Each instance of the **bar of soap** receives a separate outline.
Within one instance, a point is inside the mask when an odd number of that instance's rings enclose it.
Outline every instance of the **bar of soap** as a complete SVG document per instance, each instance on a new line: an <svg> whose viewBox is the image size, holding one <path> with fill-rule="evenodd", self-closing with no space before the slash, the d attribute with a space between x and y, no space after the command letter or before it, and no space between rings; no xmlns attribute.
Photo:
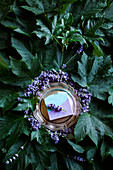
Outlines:
<svg viewBox="0 0 113 170"><path fill-rule="evenodd" d="M57 94L52 94L48 96L44 99L45 103L45 104L47 108L49 119L49 120L53 120L65 117L72 115L73 115L73 109L72 111L73 103L73 102L70 96L65 92L61 92L63 91L59 92L55 93ZM63 110L59 112L56 112L53 110L48 109L47 105L49 104L56 104L54 105L59 106L63 108Z"/></svg>

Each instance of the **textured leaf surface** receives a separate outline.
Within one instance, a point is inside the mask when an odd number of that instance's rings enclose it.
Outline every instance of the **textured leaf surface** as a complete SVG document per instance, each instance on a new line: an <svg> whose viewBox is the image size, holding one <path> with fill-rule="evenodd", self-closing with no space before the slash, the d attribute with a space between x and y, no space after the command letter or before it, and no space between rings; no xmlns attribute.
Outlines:
<svg viewBox="0 0 113 170"><path fill-rule="evenodd" d="M63 1L62 0L58 1L52 0L53 1L45 0L40 0L42 1L36 0L37 1L33 0L26 0L27 2L30 6L31 7L27 6L23 6L23 8L24 8L35 13L37 15L44 14L42 13L53 11L57 9L61 5Z"/></svg>
<svg viewBox="0 0 113 170"><path fill-rule="evenodd" d="M25 120L25 118L21 116L11 115L11 114L8 116L6 116L2 118L0 118L0 138L3 139L9 135L14 134L12 133L16 133L17 134L17 138L21 133L29 134L27 120Z"/></svg>
<svg viewBox="0 0 113 170"><path fill-rule="evenodd" d="M16 100L18 95L17 94L15 91L6 89L0 89L0 107L2 107L4 111L5 111L11 108L17 101L18 100Z"/></svg>
<svg viewBox="0 0 113 170"><path fill-rule="evenodd" d="M112 131L108 128L110 127L108 127L98 119L96 117L92 116L87 113L83 113L79 118L76 126L74 132L76 141L78 142L83 140L87 134L90 138L95 144L96 145L98 145L99 140L99 136L107 135L112 137L113 135Z"/></svg>
<svg viewBox="0 0 113 170"><path fill-rule="evenodd" d="M30 64L32 61L34 57L25 47L22 43L22 42L15 38L12 38L12 45L18 52L21 56L22 57L22 61L24 61L30 70L31 67L31 64Z"/></svg>
<svg viewBox="0 0 113 170"><path fill-rule="evenodd" d="M69 140L67 140L69 144L73 147L73 149L79 153L83 153L84 151L84 150L81 146L74 143Z"/></svg>
<svg viewBox="0 0 113 170"><path fill-rule="evenodd" d="M107 75L107 71L108 73L111 66L112 60L111 62L110 56L108 56L104 59L103 57L95 58L94 62L92 63L92 67L90 71L89 67L90 59L89 61L88 57L85 53L82 55L81 62L78 61L78 73L75 77L75 75L72 75L72 79L76 82L78 82L82 87L86 87L87 86L88 88L94 96L100 99L105 100L107 96L106 97L106 92L107 92L112 83L111 82L113 81L113 77Z"/></svg>
<svg viewBox="0 0 113 170"><path fill-rule="evenodd" d="M110 96L108 98L108 102L110 105L111 103L113 107L113 87L111 88L110 88L108 92L109 92Z"/></svg>
<svg viewBox="0 0 113 170"><path fill-rule="evenodd" d="M75 169L76 170L83 170L83 168L77 163L73 160L69 160L68 158L65 158L67 168L71 170Z"/></svg>

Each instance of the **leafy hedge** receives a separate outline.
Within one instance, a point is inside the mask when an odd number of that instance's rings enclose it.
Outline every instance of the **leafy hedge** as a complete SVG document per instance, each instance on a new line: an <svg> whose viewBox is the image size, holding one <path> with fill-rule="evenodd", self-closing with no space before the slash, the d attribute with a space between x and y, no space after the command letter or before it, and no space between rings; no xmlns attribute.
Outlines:
<svg viewBox="0 0 113 170"><path fill-rule="evenodd" d="M113 150L113 66L113 51L112 47L113 43L113 4L112 0L61 0L57 1L53 0L1 0L0 3L0 169L12 170L14 169L21 170L26 169L41 170L46 169L50 170L65 169L79 170L84 169L104 169L106 164L111 164L112 168ZM53 68L57 70L61 69L63 64L66 64L65 71L69 73L74 81L83 87L87 87L88 91L93 94L92 100L90 104L90 113L85 113L79 116L79 118L74 130L74 139L71 141L66 138L62 139L56 146L43 128L40 131L32 132L28 122L24 116L24 111L28 108L34 109L33 106L32 99L24 99L21 101L16 100L18 97L22 97L28 85L31 84L32 80L40 74L44 70L50 70ZM8 159L10 163L7 165L6 163ZM83 45L83 52L80 50Z"/></svg>

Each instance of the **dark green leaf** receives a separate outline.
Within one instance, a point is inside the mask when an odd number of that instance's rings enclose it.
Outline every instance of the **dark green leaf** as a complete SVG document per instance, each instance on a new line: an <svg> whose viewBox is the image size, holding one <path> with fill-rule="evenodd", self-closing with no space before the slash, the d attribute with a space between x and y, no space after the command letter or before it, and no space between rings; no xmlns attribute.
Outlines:
<svg viewBox="0 0 113 170"><path fill-rule="evenodd" d="M94 157L96 153L97 149L95 147L91 147L87 152L87 158L90 162L93 158L94 160Z"/></svg>
<svg viewBox="0 0 113 170"><path fill-rule="evenodd" d="M0 88L0 107L4 108L3 109L3 111L5 111L11 108L17 101L17 96L18 96L16 91L15 93L15 91L2 88L1 90Z"/></svg>
<svg viewBox="0 0 113 170"><path fill-rule="evenodd" d="M10 114L11 115L6 116L2 118L0 118L0 138L2 139L8 136L9 135L13 135L11 134L15 133L17 134L17 138L21 133L24 133L28 135L29 134L27 120L25 120L25 118L21 116L18 116Z"/></svg>
<svg viewBox="0 0 113 170"><path fill-rule="evenodd" d="M10 6L13 4L14 0L7 1L1 0L0 3L0 20L4 19L2 18L5 17L7 13L10 9Z"/></svg>
<svg viewBox="0 0 113 170"><path fill-rule="evenodd" d="M111 155L113 158L113 146L109 145L104 141L103 140L101 147L101 153L102 159L103 159L109 155Z"/></svg>
<svg viewBox="0 0 113 170"><path fill-rule="evenodd" d="M6 155L4 160L6 161L7 160L10 158L11 158L16 154L17 154L20 149L20 147L24 145L25 139L21 140L23 139L18 138L18 141L13 145L11 147L8 151Z"/></svg>
<svg viewBox="0 0 113 170"><path fill-rule="evenodd" d="M27 79L32 80L29 74L29 72L26 64L22 61L17 60L12 58L10 58L11 65L12 71L12 72L19 77L25 78L29 78Z"/></svg>
<svg viewBox="0 0 113 170"><path fill-rule="evenodd" d="M42 1L36 0L38 1L32 0L26 0L29 5L30 6L21 6L24 8L35 13L37 15L44 14L42 13L50 12L56 10L62 5L63 1L62 0L58 1L52 0L51 1L47 0L40 0Z"/></svg>
<svg viewBox="0 0 113 170"><path fill-rule="evenodd" d="M24 101L23 102L18 104L16 108L15 108L12 110L19 111L24 111L30 108L32 109L30 110L33 110L34 102L34 100L32 99L24 99Z"/></svg>
<svg viewBox="0 0 113 170"><path fill-rule="evenodd" d="M93 142L97 145L98 145L99 139L99 134L100 136L107 135L112 137L113 134L110 128L103 123L95 117L90 115L87 113L82 113L84 114L80 115L76 126L75 125L74 135L75 133L75 138L77 142L82 141L85 137L87 134Z"/></svg>
<svg viewBox="0 0 113 170"><path fill-rule="evenodd" d="M113 77L106 74L108 73L112 63L110 56L108 56L104 59L103 57L99 57L99 58L96 57L93 63L89 60L87 55L84 52L81 59L81 62L78 61L78 73L74 75L72 73L72 78L74 81L79 83L82 87L86 87L87 86L89 90L94 96L102 100L105 100L107 98L106 93L111 86L111 82L113 81ZM92 63L92 67L90 71L89 67L90 69L89 64L91 64Z"/></svg>
<svg viewBox="0 0 113 170"><path fill-rule="evenodd" d="M84 151L84 150L81 146L74 143L67 139L68 143L72 146L74 150L80 153L83 153Z"/></svg>
<svg viewBox="0 0 113 170"><path fill-rule="evenodd" d="M88 65L87 67L88 63L88 57L84 52L83 55L81 59L81 62L78 61L78 71L79 75L76 76L72 75L72 79L76 82L77 82L83 87L87 86L87 76L86 78L87 74L87 69Z"/></svg>
<svg viewBox="0 0 113 170"><path fill-rule="evenodd" d="M53 36L51 31L46 25L45 26L41 20L37 20L37 26L40 26L41 28L41 30L39 31L33 31L33 33L36 33L37 37L41 38L45 37L46 38L45 45L51 42L52 39L53 41Z"/></svg>
<svg viewBox="0 0 113 170"><path fill-rule="evenodd" d="M12 72L19 77L25 79L30 82L31 82L32 79L34 79L34 77L38 76L39 72L40 74L41 68L38 57L34 57L31 61L31 63L28 59L28 62L30 66L31 70L30 68L29 70L26 64L26 63L21 60L20 61L12 58L10 60L11 64ZM51 62L49 61L47 60L47 62Z"/></svg>
<svg viewBox="0 0 113 170"><path fill-rule="evenodd" d="M51 44L49 45L44 48L43 49L41 53L40 62L43 67L47 69L51 67L54 60L56 56L56 46L57 48L56 43Z"/></svg>
<svg viewBox="0 0 113 170"><path fill-rule="evenodd" d="M93 50L94 55L99 57L102 56L103 56L103 54L102 50L99 45L98 42L94 41L96 42L94 42L90 40L90 42L94 48L94 52Z"/></svg>
<svg viewBox="0 0 113 170"><path fill-rule="evenodd" d="M9 47L10 41L10 37L8 31L5 31L5 28L3 31L1 28L0 33L0 49L3 49Z"/></svg>
<svg viewBox="0 0 113 170"><path fill-rule="evenodd" d="M21 61L24 61L30 70L31 67L31 63L34 57L25 47L23 43L22 45L22 42L17 39L13 37L12 38L12 46L17 50L20 55L21 55L22 59Z"/></svg>
<svg viewBox="0 0 113 170"><path fill-rule="evenodd" d="M53 152L56 151L56 147L52 142L49 135L46 130L46 129L41 128L40 130L34 131L31 133L31 141L35 139L37 140L37 142L41 144L42 146L43 144L43 149L47 151Z"/></svg>
<svg viewBox="0 0 113 170"><path fill-rule="evenodd" d="M90 16L92 16L98 12L102 11L103 8L107 6L107 3L105 1L97 0L99 1L93 0L95 1L89 0L82 0L82 4L80 0L78 3L78 1L72 4L72 6L71 11L74 17L75 21L75 22L79 22L82 15L84 19L88 19L92 17Z"/></svg>
<svg viewBox="0 0 113 170"><path fill-rule="evenodd" d="M63 158L65 159L65 164L66 162L67 169L72 170L83 170L83 168L77 163L73 160L67 158Z"/></svg>
<svg viewBox="0 0 113 170"><path fill-rule="evenodd" d="M51 166L50 165L49 170L54 170L52 169L57 170L58 170L58 165L56 153L52 153L50 156Z"/></svg>
<svg viewBox="0 0 113 170"><path fill-rule="evenodd" d="M113 21L113 9L112 11L113 7L113 1L110 5L109 7L108 5L108 9L107 7L104 12L105 12L105 17L112 21Z"/></svg>
<svg viewBox="0 0 113 170"><path fill-rule="evenodd" d="M73 15L70 13L68 13L65 15L64 15L63 19L64 17L65 26L69 26L72 25L73 21Z"/></svg>
<svg viewBox="0 0 113 170"><path fill-rule="evenodd" d="M1 65L8 69L9 66L6 59L5 60L5 56L4 58L0 53L0 65ZM1 67L0 70L1 72Z"/></svg>

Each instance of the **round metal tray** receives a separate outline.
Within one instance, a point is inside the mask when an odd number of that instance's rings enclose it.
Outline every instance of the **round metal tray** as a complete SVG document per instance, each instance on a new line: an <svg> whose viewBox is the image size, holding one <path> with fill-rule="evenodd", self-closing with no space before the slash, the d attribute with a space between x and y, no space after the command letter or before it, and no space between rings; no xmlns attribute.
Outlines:
<svg viewBox="0 0 113 170"><path fill-rule="evenodd" d="M71 86L61 82L56 82L58 83L50 83L49 87L44 90L41 95L39 99L39 103L36 104L36 109L33 113L34 116L37 120L42 122L42 125L43 123L45 127L53 131L57 131L61 130L66 129L73 125L77 122L79 114L81 113L81 105L75 92L74 88L71 87ZM58 92L62 92L66 93L69 98L70 98L71 102L72 115L70 115L60 118L54 120L50 120L49 117L46 105L45 106L45 101L46 97L47 97L53 94L56 94Z"/></svg>

